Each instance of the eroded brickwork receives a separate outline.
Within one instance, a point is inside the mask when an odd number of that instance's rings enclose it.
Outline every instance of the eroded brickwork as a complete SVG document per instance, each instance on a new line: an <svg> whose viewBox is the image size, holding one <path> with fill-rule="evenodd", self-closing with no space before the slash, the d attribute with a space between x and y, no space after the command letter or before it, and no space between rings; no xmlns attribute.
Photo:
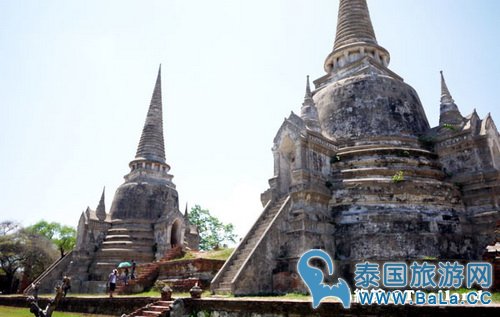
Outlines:
<svg viewBox="0 0 500 317"><path fill-rule="evenodd" d="M439 127L430 128L417 92L388 68L390 57L388 52L377 43L369 16L366 0L340 0L339 16L335 45L325 62L326 75L314 81L316 89L311 91L308 84L300 116L292 113L282 124L274 140L274 177L269 180L270 188L260 196L265 208L257 222L213 281L212 288L215 292L232 292L236 294L276 293L307 290L297 276L296 267L299 256L310 248L323 248L334 258L339 274L350 279L355 262L409 261L430 259L455 260L480 260L487 246L495 243L495 224L499 218L500 192L500 137L491 117L481 120L476 113L463 118L442 76L441 115Z"/></svg>

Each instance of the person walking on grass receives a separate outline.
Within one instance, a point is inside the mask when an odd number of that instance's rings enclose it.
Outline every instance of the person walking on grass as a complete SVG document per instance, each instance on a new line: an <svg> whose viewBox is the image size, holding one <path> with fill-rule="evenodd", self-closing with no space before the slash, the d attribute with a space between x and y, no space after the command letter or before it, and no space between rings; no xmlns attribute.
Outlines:
<svg viewBox="0 0 500 317"><path fill-rule="evenodd" d="M32 284L32 295L36 301L37 299L38 301L38 295L40 287L40 282L37 282Z"/></svg>
<svg viewBox="0 0 500 317"><path fill-rule="evenodd" d="M118 272L115 268L109 275L108 279L109 289L109 297L112 298L113 296L113 292L114 292L116 288L116 284L117 280Z"/></svg>
<svg viewBox="0 0 500 317"><path fill-rule="evenodd" d="M62 287L63 293L63 297L66 297L68 290L72 289L71 288L71 282L69 277L68 276L64 276L63 281Z"/></svg>

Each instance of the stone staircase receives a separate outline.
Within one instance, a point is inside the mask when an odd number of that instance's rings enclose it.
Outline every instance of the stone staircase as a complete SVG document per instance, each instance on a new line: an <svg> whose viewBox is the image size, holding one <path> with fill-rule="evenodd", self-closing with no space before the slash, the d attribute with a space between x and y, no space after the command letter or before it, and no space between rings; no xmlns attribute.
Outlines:
<svg viewBox="0 0 500 317"><path fill-rule="evenodd" d="M214 293L231 293L233 281L236 276L245 263L265 232L271 225L275 217L287 200L288 196L285 196L274 202L271 202L264 210L254 225L228 260L218 273L212 282L211 288Z"/></svg>
<svg viewBox="0 0 500 317"><path fill-rule="evenodd" d="M170 312L173 301L160 301L162 300L149 304L144 307L139 309L128 315L123 316L125 317L166 317L170 316Z"/></svg>
<svg viewBox="0 0 500 317"><path fill-rule="evenodd" d="M159 261L160 262L167 262L172 260L178 258L182 257L184 254L184 252L181 246L177 246L168 250L165 254Z"/></svg>
<svg viewBox="0 0 500 317"><path fill-rule="evenodd" d="M116 290L117 294L127 294L138 293L143 291L149 288L153 285L157 278L159 274L159 262L154 262L150 263L142 264L136 266L136 279L129 279L127 286L123 283L117 285Z"/></svg>
<svg viewBox="0 0 500 317"><path fill-rule="evenodd" d="M170 261L183 255L183 251L181 246L177 246L167 251L164 256L160 261L137 265L135 275L136 275L136 279L129 279L128 285L122 284L117 286L117 294L129 294L138 293L143 291L153 286L158 277L159 273L159 267L161 263Z"/></svg>
<svg viewBox="0 0 500 317"><path fill-rule="evenodd" d="M152 224L148 221L135 220L131 221L117 220L113 220L112 226L108 231L106 236L101 246L96 255L94 266L91 270L92 274L91 279L96 280L106 281L109 274L120 262L134 260L138 263L149 263L154 261L154 251L152 247L154 244L154 238Z"/></svg>
<svg viewBox="0 0 500 317"><path fill-rule="evenodd" d="M68 265L72 258L74 251L70 251L63 257L58 259L54 262L40 275L31 283L23 290L23 294L26 295L30 294L33 290L32 285L33 285L39 282L42 286L42 291L45 291L44 284L46 289L47 288L46 284L49 284L48 291L52 292L54 285L47 283L43 283L46 278L47 280L54 279L62 279L63 274L62 273L61 267L64 267Z"/></svg>

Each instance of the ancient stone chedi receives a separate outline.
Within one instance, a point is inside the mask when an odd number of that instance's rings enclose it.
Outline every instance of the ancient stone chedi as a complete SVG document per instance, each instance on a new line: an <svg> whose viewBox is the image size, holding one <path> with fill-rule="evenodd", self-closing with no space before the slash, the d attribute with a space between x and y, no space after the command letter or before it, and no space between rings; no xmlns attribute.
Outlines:
<svg viewBox="0 0 500 317"><path fill-rule="evenodd" d="M480 119L476 113L463 118L442 78L441 115L439 126L431 129L416 91L388 68L390 57L389 52L377 43L366 0L340 0L337 29L333 50L327 57L324 66L326 75L314 81L315 90L311 91L308 79L300 116L293 113L283 122L274 140L274 177L269 180L270 188L261 195L264 210L252 228L212 282L214 292L230 292L242 294L302 291L306 290L295 271L300 255L312 248L323 248L335 259L339 275L350 279L355 263L366 261L420 260L429 258L479 260L486 246L495 241L494 228L499 215L500 193L500 138L491 116Z"/></svg>
<svg viewBox="0 0 500 317"><path fill-rule="evenodd" d="M49 292L54 284L63 274L72 277L72 292L104 292L108 275L120 262L134 260L139 264L161 259L167 251L176 246L188 247L192 249L198 249L199 238L197 230L179 210L176 186L172 181L173 176L169 172L170 168L165 159L162 113L161 72L160 68L142 133L134 160L130 161L130 172L124 177L125 181L116 191L110 211L106 213L103 194L96 210L88 209L81 215L78 226L76 249L55 266L49 269L42 277L41 283Z"/></svg>

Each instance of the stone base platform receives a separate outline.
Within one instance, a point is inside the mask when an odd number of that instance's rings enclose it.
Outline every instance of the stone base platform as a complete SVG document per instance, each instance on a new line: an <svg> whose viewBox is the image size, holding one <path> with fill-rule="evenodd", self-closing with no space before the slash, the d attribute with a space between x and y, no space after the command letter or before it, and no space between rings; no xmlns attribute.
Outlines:
<svg viewBox="0 0 500 317"><path fill-rule="evenodd" d="M481 306L397 306L390 305L384 306L362 306L358 304L352 304L350 309L344 309L341 304L331 301L323 302L315 311L312 307L311 302L306 300L284 300L272 298L206 298L198 299L184 298L175 300L170 316L195 316L199 312L204 312L204 316L227 316L231 317L248 316L260 317L265 316L274 317L297 316L358 316L362 317L383 316L416 316L420 317L441 316L459 317L466 316L498 316L500 312L500 304ZM160 298L138 297L98 298L77 298L70 297L62 299L56 311L61 311L85 313L100 314L119 316L130 313L141 307L154 302ZM25 296L0 296L0 305L7 306L28 307ZM46 301L41 300L42 304L46 304Z"/></svg>

